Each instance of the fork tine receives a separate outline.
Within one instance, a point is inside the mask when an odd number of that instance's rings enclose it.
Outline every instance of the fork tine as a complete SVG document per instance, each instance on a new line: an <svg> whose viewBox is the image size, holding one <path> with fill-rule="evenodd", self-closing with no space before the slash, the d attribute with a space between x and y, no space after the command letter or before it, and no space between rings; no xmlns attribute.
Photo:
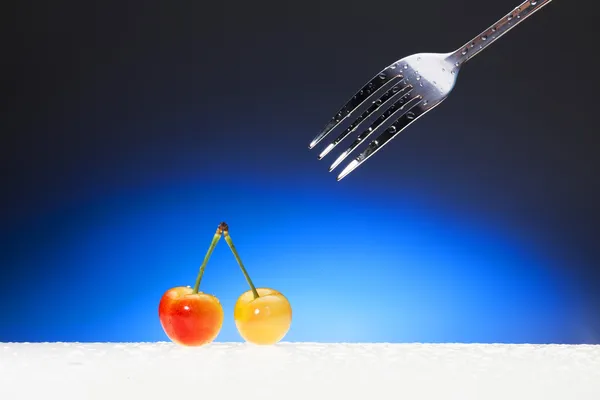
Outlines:
<svg viewBox="0 0 600 400"><path fill-rule="evenodd" d="M351 133L353 133L366 119L374 114L379 110L385 110L389 104L393 104L399 98L409 93L413 89L412 85L406 85L406 81L402 80L395 85L379 98L372 102L371 106L366 110L345 130L334 140L319 154L318 159L320 160L324 157L340 143L345 138Z"/></svg>
<svg viewBox="0 0 600 400"><path fill-rule="evenodd" d="M422 96L417 96L412 104L409 108L405 109L401 116L394 121L388 128L369 144L369 146L356 158L347 165L338 176L337 179L339 181L356 169L369 158L383 147L427 111L424 107L419 107L422 103Z"/></svg>
<svg viewBox="0 0 600 400"><path fill-rule="evenodd" d="M388 88L399 79L404 79L400 72L395 72L396 64L393 64L387 67L374 77L357 92L338 112L323 129L313 140L309 145L309 149L312 149L352 113L358 108L363 108L368 100L379 97L379 93Z"/></svg>
<svg viewBox="0 0 600 400"><path fill-rule="evenodd" d="M343 152L338 157L330 167L329 169L330 173L334 169L344 160L367 138L371 135L384 129L393 124L392 121L397 120L412 109L416 105L419 100L419 96L415 97L409 97L412 90L412 85L411 90L398 99L395 103L370 126L358 136L350 146Z"/></svg>

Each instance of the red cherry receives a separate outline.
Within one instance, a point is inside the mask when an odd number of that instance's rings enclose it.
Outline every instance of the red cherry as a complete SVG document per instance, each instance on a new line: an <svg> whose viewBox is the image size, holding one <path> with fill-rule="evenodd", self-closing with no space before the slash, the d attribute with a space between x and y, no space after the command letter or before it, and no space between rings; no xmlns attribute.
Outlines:
<svg viewBox="0 0 600 400"><path fill-rule="evenodd" d="M212 342L218 335L222 326L224 315L222 307L218 299L214 296L199 291L201 280L206 266L214 249L221 237L225 224L221 223L217 229L199 271L194 288L186 287L177 287L167 290L163 295L159 304L159 319L163 329L168 337L175 343L185 346L200 346Z"/></svg>
<svg viewBox="0 0 600 400"><path fill-rule="evenodd" d="M221 329L224 317L223 309L218 299L214 296L202 292L194 293L192 288L186 287L175 287L165 292L159 304L159 319L166 334L173 342L185 346L200 346L212 342L218 335Z"/></svg>

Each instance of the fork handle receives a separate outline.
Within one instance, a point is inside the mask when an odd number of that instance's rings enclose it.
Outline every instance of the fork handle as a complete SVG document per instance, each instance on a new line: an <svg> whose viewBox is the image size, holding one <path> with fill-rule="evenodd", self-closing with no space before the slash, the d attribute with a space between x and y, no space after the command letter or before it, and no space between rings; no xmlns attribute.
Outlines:
<svg viewBox="0 0 600 400"><path fill-rule="evenodd" d="M459 67L489 46L507 32L522 22L528 17L552 1L550 0L527 0L513 10L472 40L451 54L448 59L451 63Z"/></svg>

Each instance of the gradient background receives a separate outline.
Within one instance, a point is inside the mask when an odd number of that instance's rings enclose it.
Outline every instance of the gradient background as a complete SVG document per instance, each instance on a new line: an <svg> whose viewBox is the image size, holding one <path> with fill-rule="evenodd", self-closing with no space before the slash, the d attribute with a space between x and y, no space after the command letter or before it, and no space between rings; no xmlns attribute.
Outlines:
<svg viewBox="0 0 600 400"><path fill-rule="evenodd" d="M218 222L227 221L237 247L256 285L278 288L292 301L295 322L285 341L600 343L600 179L599 137L596 118L600 80L591 55L595 50L593 2L554 1L466 65L451 97L340 183L327 170L335 155L320 162L306 146L322 126L361 85L389 63L416 52L451 51L466 42L516 6L519 0L386 1L221 2L205 5L200 2L44 2L32 0L15 4L2 38L1 90L0 341L167 341L157 318L157 304L164 291L175 285L192 285ZM239 341L232 318L234 301L248 287L224 241L220 242L208 266L201 288L220 297L227 316L218 341Z"/></svg>

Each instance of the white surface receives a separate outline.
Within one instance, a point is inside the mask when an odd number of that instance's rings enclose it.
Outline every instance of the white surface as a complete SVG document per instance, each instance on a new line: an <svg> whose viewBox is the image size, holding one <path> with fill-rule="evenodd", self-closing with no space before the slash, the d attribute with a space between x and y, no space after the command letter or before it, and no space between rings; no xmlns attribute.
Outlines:
<svg viewBox="0 0 600 400"><path fill-rule="evenodd" d="M285 399L314 399L411 400L424 399L447 400L489 399L600 400L600 346L435 344L342 344L284 343L271 347L259 347L238 343L215 343L205 347L192 349L179 347L170 343L92 344L65 343L23 344L0 343L0 400L44 399L93 399L172 400L177 398L218 400Z"/></svg>

